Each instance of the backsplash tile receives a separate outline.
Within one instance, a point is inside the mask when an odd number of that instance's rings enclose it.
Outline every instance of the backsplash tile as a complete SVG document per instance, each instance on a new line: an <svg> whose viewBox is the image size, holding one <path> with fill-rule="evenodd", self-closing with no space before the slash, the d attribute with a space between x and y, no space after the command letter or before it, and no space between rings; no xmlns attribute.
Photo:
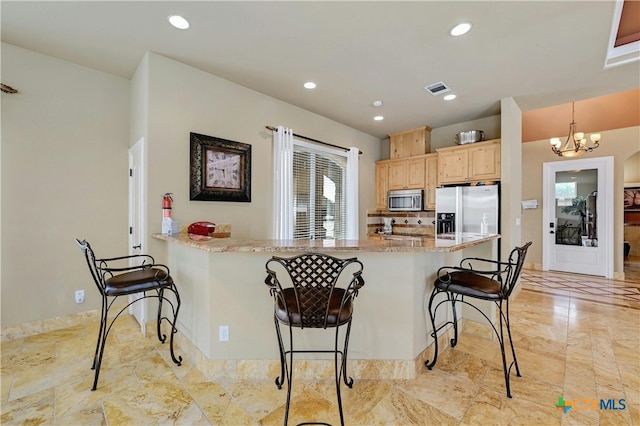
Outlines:
<svg viewBox="0 0 640 426"><path fill-rule="evenodd" d="M375 234L381 232L383 228L383 218L392 218L393 222L392 233L399 235L426 236L435 236L435 227L433 222L435 221L435 212L431 211L411 212L392 212L380 210L367 210L367 234Z"/></svg>

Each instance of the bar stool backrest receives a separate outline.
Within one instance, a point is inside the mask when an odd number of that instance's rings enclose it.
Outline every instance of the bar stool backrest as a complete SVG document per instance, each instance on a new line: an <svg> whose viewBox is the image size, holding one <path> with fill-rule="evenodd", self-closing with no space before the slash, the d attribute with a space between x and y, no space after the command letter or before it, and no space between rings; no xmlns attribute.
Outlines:
<svg viewBox="0 0 640 426"><path fill-rule="evenodd" d="M85 240L81 241L76 238L76 241L85 255L86 260L89 270L94 281L99 291L102 293L104 292L104 280L102 275L99 271L96 260L95 255L89 243Z"/></svg>
<svg viewBox="0 0 640 426"><path fill-rule="evenodd" d="M155 259L151 255L143 254L132 255L98 259L95 255L89 243L85 240L76 239L76 241L85 255L87 264L92 277L98 289L102 295L105 295L106 281L110 278L114 277L115 274L129 271L133 269L143 269L150 268L155 265ZM129 261L133 258L138 266L133 268L129 266Z"/></svg>
<svg viewBox="0 0 640 426"><path fill-rule="evenodd" d="M532 242L529 242L520 247L516 247L511 251L507 268L506 288L504 288L506 298L510 296L520 276L526 256L528 248L531 246Z"/></svg>
<svg viewBox="0 0 640 426"><path fill-rule="evenodd" d="M273 263L280 264L290 279L295 296L297 311L301 317L301 328L327 328L327 322L329 311L331 307L329 302L334 294L342 294L339 312L347 301L356 297L360 288L365 284L362 275L363 265L357 258L341 259L319 253L307 253L290 258L272 257L267 263L267 277L264 282L270 287L270 291L273 296L280 299L282 306L287 306L281 280L277 275ZM353 274L347 286L344 290L337 287L341 274L350 265L355 265Z"/></svg>

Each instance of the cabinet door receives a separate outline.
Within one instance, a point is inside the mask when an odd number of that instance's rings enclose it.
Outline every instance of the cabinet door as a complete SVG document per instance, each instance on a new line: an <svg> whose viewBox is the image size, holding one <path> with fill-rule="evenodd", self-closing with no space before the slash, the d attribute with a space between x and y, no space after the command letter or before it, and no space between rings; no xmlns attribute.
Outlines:
<svg viewBox="0 0 640 426"><path fill-rule="evenodd" d="M467 148L458 148L455 149L444 151L438 153L438 185L464 182L468 180L468 154L469 152Z"/></svg>
<svg viewBox="0 0 640 426"><path fill-rule="evenodd" d="M390 139L390 159L397 159L423 155L430 151L431 139L430 135L431 131L431 128L425 126L420 128L394 133L389 135Z"/></svg>
<svg viewBox="0 0 640 426"><path fill-rule="evenodd" d="M422 128L405 133L403 142L406 148L409 152L409 156L425 155L425 130Z"/></svg>
<svg viewBox="0 0 640 426"><path fill-rule="evenodd" d="M430 210L433 209L435 210L436 200L436 196L435 198L437 184L438 174L438 154L427 156L426 161L426 179L425 200L426 198L425 208Z"/></svg>
<svg viewBox="0 0 640 426"><path fill-rule="evenodd" d="M425 157L415 159L407 160L406 163L406 169L407 167L406 176L407 176L406 187L410 189L421 189L425 188L426 184L425 165Z"/></svg>
<svg viewBox="0 0 640 426"><path fill-rule="evenodd" d="M491 180L500 179L501 156L500 143L493 143L487 145L475 147L469 147L469 176L470 180L478 181L479 180Z"/></svg>
<svg viewBox="0 0 640 426"><path fill-rule="evenodd" d="M403 158L408 156L404 142L404 133L397 133L390 135L390 159L394 159Z"/></svg>
<svg viewBox="0 0 640 426"><path fill-rule="evenodd" d="M376 164L375 176L376 182L376 209L386 209L387 207L388 176L388 164L385 163L381 164Z"/></svg>
<svg viewBox="0 0 640 426"><path fill-rule="evenodd" d="M407 171L406 162L404 161L396 161L388 163L388 190L397 190L406 189L407 175L406 176Z"/></svg>

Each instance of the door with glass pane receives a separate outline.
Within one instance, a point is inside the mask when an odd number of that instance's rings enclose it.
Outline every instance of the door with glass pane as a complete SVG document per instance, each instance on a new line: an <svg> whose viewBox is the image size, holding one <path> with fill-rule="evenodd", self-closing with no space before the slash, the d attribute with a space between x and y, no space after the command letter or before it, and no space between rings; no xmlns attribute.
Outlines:
<svg viewBox="0 0 640 426"><path fill-rule="evenodd" d="M572 160L544 164L543 263L543 269L602 276L612 277L613 204L612 189L612 157L584 160ZM608 163L607 159L611 159L611 171L607 167Z"/></svg>

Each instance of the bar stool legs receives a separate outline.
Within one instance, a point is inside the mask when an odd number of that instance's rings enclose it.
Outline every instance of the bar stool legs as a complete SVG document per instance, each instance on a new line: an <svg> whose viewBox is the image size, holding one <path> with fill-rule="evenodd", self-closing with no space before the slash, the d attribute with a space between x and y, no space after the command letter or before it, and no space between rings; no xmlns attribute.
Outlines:
<svg viewBox="0 0 640 426"><path fill-rule="evenodd" d="M458 337L456 303L462 303L471 307L483 316L492 328L499 342L507 397L511 399L510 378L511 369L515 366L517 376L521 377L510 328L509 307L509 298L518 281L528 249L533 243L529 242L520 247L515 247L511 252L507 262L471 257L463 259L458 266L444 266L439 269L429 301L428 308L433 332L430 334L434 339L434 359L424 363L430 371L436 363L438 354L438 332L449 324L453 326L454 336L451 340L451 348L456 346ZM492 302L497 309L500 323L498 329L491 319L477 306L471 303L475 300ZM451 302L453 321L447 321L436 328L435 319L438 308L443 304ZM512 361L508 366L505 351L505 337L509 339L512 356ZM447 297L433 306L435 297L444 293ZM507 331L506 336L504 332L505 326Z"/></svg>
<svg viewBox="0 0 640 426"><path fill-rule="evenodd" d="M278 342L280 361L280 374L275 380L276 385L280 390L286 379L287 389L284 422L285 426L288 424L293 373L293 353L333 353L335 386L341 425L345 424L341 396L341 384L342 380L349 387L353 387L353 379L347 375L347 355L354 301L365 282L362 276L363 265L357 258L341 259L321 253L307 253L289 258L274 256L266 263L267 276L265 280L274 302L274 320ZM334 346L333 350L324 350L310 349L294 350L293 335L293 328L300 330L307 328L320 329L335 329ZM289 328L289 347L285 349L280 327L281 323ZM276 270L288 277L291 285L283 288L277 275ZM340 335L339 330L342 325L347 325L342 350L339 347ZM340 281L340 275L350 265L351 276Z"/></svg>
<svg viewBox="0 0 640 426"><path fill-rule="evenodd" d="M336 388L336 393L341 425L344 425L344 416L341 395L341 382L344 382L347 387L352 388L354 382L353 378L347 375L347 356L349 336L350 334L351 322L348 323L345 338L343 350L339 350L339 327L336 327L334 346L334 351L293 350L293 329L289 328L289 350L285 350L278 320L276 318L275 323L277 334L280 356L280 363L281 367L279 376L275 378L275 383L278 389L282 389L285 379L287 384L287 393L285 409L284 425L288 424L293 373L293 353L315 353L322 352L327 353L334 352L334 377ZM325 424L323 423L300 423L303 424Z"/></svg>

